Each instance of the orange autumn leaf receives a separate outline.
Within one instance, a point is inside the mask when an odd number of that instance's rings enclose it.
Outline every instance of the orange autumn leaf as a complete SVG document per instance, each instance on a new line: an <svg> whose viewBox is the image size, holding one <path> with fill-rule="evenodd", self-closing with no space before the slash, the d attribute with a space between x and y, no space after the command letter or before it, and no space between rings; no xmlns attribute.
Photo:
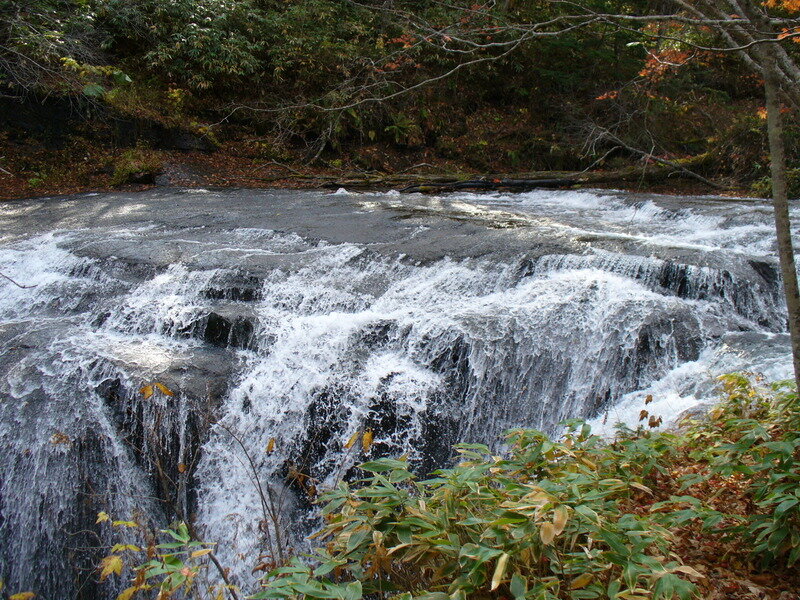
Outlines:
<svg viewBox="0 0 800 600"><path fill-rule="evenodd" d="M369 450L373 442L373 433L371 430L367 430L363 435L362 440L362 447L365 453Z"/></svg>
<svg viewBox="0 0 800 600"><path fill-rule="evenodd" d="M154 386L163 394L167 396L174 396L174 392L172 391L163 384L161 383L155 383Z"/></svg>
<svg viewBox="0 0 800 600"><path fill-rule="evenodd" d="M800 0L765 0L764 5L770 8L779 8L785 10L789 12L796 12L800 11Z"/></svg>

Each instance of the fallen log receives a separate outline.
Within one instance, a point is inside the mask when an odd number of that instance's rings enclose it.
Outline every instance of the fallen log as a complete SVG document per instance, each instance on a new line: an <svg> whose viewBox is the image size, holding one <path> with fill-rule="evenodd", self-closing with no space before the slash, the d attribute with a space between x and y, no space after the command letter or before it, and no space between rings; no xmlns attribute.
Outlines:
<svg viewBox="0 0 800 600"><path fill-rule="evenodd" d="M572 187L578 183L578 179L570 178L553 178L549 179L508 179L474 180L461 181L450 183L430 183L416 184L400 189L400 193L429 192L439 192L465 190L498 191L513 191L517 192L528 191L535 189L552 189Z"/></svg>
<svg viewBox="0 0 800 600"><path fill-rule="evenodd" d="M322 183L321 187L328 189L398 189L403 193L436 193L471 190L482 191L509 191L520 192L538 189L560 189L584 186L640 183L645 184L660 183L672 178L681 179L694 177L685 168L662 164L637 165L611 171L585 171L581 172L541 171L522 173L494 174L448 174L430 175L426 174L364 175L354 174ZM719 188L718 184L705 180L701 180L712 188Z"/></svg>

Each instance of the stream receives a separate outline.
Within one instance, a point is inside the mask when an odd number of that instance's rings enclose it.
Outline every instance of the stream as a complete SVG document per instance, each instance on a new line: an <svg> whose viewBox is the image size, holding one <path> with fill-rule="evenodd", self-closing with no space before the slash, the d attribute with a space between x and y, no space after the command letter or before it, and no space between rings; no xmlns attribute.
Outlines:
<svg viewBox="0 0 800 600"><path fill-rule="evenodd" d="M0 272L0 307L0 576L9 591L35 591L41 599L112 597L128 584L118 579L97 585L94 568L112 544L130 540L131 532L96 521L98 511L160 529L177 519L191 520L244 591L255 589L253 569L267 549L265 537L279 527L288 545L301 550L318 523L310 487L321 489L355 473L354 465L374 457L403 455L422 473L447 465L455 442L483 442L501 450L504 430L522 426L557 433L564 418L588 418L596 430L611 435L618 421L635 427L646 396L654 397L647 410L669 424L681 413L714 400L717 375L745 369L775 380L790 377L791 365L770 205L766 202L599 191L538 191L521 194L454 194L435 196L347 192L159 189L140 193L91 194L0 203ZM344 448L353 433L368 431L375 436L370 451ZM279 505L279 524L265 519L259 486Z"/></svg>

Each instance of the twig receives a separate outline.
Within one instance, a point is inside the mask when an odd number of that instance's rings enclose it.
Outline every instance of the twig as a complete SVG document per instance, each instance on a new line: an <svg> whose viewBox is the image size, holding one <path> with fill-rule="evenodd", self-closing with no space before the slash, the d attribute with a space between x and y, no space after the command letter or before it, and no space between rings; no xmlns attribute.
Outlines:
<svg viewBox="0 0 800 600"><path fill-rule="evenodd" d="M300 176L304 176L305 174L282 163L275 161L271 161L258 166L252 171L257 171L272 165L274 165L289 171L295 174Z"/></svg>
<svg viewBox="0 0 800 600"><path fill-rule="evenodd" d="M647 152L629 145L605 128L599 127L601 133L599 137L607 139L628 151L663 165L671 167L678 170L695 179L715 189L726 189L721 185L716 183L688 169L678 163L654 156L651 151Z"/></svg>
<svg viewBox="0 0 800 600"><path fill-rule="evenodd" d="M419 167L423 167L425 166L433 168L436 168L436 166L432 164L428 163L420 163L415 165L414 165L405 169L395 172L398 174L406 173L410 171Z"/></svg>
<svg viewBox="0 0 800 600"><path fill-rule="evenodd" d="M271 520L275 527L275 541L278 557L281 562L285 562L282 542L280 532L280 524L279 515L277 511L268 487L266 495L262 486L254 460L240 438L235 434L226 426L218 421L216 424L229 434L239 445L246 457L253 474L254 481L261 501L264 519L267 524ZM272 550L272 540L267 527L265 532L267 537Z"/></svg>
<svg viewBox="0 0 800 600"><path fill-rule="evenodd" d="M590 171L596 166L601 163L612 153L618 149L614 147L609 150L601 157L595 161L587 167L578 173L579 176Z"/></svg>
<svg viewBox="0 0 800 600"><path fill-rule="evenodd" d="M37 287L36 285L23 285L19 283L10 277L1 272L0 271L0 276L9 281L18 287L24 289L29 289Z"/></svg>
<svg viewBox="0 0 800 600"><path fill-rule="evenodd" d="M209 559L213 562L221 577L226 585L226 588L233 600L239 600L238 596L233 585L232 585L225 569L212 551L208 555ZM195 528L191 523L187 523L187 526L192 537L199 540L199 537Z"/></svg>
<svg viewBox="0 0 800 600"><path fill-rule="evenodd" d="M220 563L212 551L208 556L213 563L217 569L226 585L226 588L233 600L239 600L238 596L234 588L231 584L225 570Z"/></svg>

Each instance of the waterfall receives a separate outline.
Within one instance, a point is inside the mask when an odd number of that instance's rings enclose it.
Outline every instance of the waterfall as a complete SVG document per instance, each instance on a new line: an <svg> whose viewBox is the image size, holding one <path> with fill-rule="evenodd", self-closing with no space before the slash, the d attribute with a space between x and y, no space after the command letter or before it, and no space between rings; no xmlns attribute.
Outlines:
<svg viewBox="0 0 800 600"><path fill-rule="evenodd" d="M768 210L765 204L586 192L535 192L517 195L401 196L397 194L238 191L193 193L177 190L22 201L1 206L0 269L11 280L0 280L0 391L0 575L9 590L33 590L43 597L114 597L114 584L97 585L90 567L127 533L95 520L99 511L159 528L176 519L193 520L205 541L216 542L219 559L246 590L255 581L251 573L276 526L296 549L316 524L313 493L355 473L354 466L369 457L405 454L421 473L447 463L458 440L499 444L503 430L524 425L553 433L564 418L595 418L598 429L637 411L647 393L666 418L713 395L713 377L727 370L770 368L776 378L789 374L788 344ZM355 433L370 430L375 438L369 452L344 446ZM265 517L259 489L280 506L280 524Z"/></svg>

